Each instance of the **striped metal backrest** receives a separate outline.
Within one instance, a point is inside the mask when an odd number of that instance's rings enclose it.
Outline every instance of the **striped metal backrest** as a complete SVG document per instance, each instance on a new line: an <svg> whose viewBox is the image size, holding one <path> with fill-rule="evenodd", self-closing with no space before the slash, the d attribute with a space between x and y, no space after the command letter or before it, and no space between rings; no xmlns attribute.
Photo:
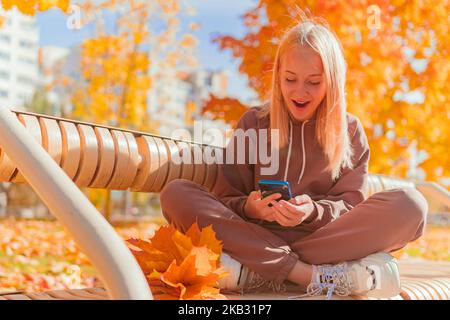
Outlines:
<svg viewBox="0 0 450 320"><path fill-rule="evenodd" d="M212 164L174 161L174 157L194 159L196 152L202 152L206 146L188 141L177 140L141 132L117 128L26 112L15 112L16 116L36 140L52 157L56 162L79 187L104 188L114 190L126 190L142 192L158 192L169 182L175 179L180 178L191 180L212 190L217 178L217 164ZM386 176L369 174L366 193L368 196L383 190L406 186L414 187L414 183ZM0 182L24 183L25 179L14 164L5 153L0 150ZM213 152L219 148L212 148Z"/></svg>
<svg viewBox="0 0 450 320"><path fill-rule="evenodd" d="M366 188L366 196L368 197L378 192L386 190L399 188L406 187L415 187L414 182L406 180L388 176L375 174L369 174L369 176Z"/></svg>
<svg viewBox="0 0 450 320"><path fill-rule="evenodd" d="M194 152L203 152L204 145L186 141L176 140L140 132L104 126L24 112L15 112L16 116L36 140L79 187L104 188L114 190L127 190L143 192L158 192L171 180L179 178L189 179L212 190L216 180L217 172L217 165L196 164L192 161L188 162L172 161L175 156L194 158ZM0 182L7 182L20 183L25 181L15 164L9 159L8 155L0 150Z"/></svg>

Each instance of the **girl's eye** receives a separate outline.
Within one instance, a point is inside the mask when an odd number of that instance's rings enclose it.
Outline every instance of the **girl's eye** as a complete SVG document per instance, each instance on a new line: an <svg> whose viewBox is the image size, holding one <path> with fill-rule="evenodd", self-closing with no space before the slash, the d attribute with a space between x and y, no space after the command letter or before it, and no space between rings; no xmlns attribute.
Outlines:
<svg viewBox="0 0 450 320"><path fill-rule="evenodd" d="M309 82L310 84L315 86L320 84L320 82Z"/></svg>
<svg viewBox="0 0 450 320"><path fill-rule="evenodd" d="M286 79L287 82L293 82L297 80L294 79Z"/></svg>

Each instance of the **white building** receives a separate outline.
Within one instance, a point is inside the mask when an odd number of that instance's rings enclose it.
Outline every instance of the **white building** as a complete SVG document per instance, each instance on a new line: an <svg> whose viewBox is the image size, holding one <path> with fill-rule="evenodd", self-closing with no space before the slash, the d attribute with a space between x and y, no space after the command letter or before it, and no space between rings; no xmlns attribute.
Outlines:
<svg viewBox="0 0 450 320"><path fill-rule="evenodd" d="M0 106L16 109L22 109L24 102L30 101L32 97L39 79L38 56L39 32L35 17L27 16L20 13L15 8L6 12L0 9L0 13L7 18L0 30Z"/></svg>
<svg viewBox="0 0 450 320"><path fill-rule="evenodd" d="M190 74L187 80L190 84L192 88L192 97L199 108L201 108L203 102L207 100L210 94L212 94L219 98L227 97L228 83L229 76L227 71L220 71L200 70Z"/></svg>
<svg viewBox="0 0 450 320"><path fill-rule="evenodd" d="M60 107L64 104L64 93L54 87L55 78L67 71L68 60L71 50L67 48L55 46L44 46L39 49L40 62L39 64L40 68L41 80L42 85L46 86L49 90L47 94L47 98L52 105ZM58 114L58 110L54 110L53 114Z"/></svg>
<svg viewBox="0 0 450 320"><path fill-rule="evenodd" d="M188 83L178 78L175 72L171 72L168 70L167 72L159 74L152 79L152 85L150 91L149 90L148 106L151 118L159 124L159 134L170 137L175 129L185 127L185 120L186 104L189 98L191 89Z"/></svg>
<svg viewBox="0 0 450 320"><path fill-rule="evenodd" d="M184 74L182 76L165 72L154 77L152 88L149 95L149 108L152 119L158 121L159 125L159 134L170 137L175 129L182 128L186 128L192 131L192 121L202 121L204 130L214 127L226 129L228 127L223 121L213 121L202 116L201 109L204 102L213 94L218 97L223 97L227 95L228 83L228 73L221 71L198 70L194 72ZM189 110L187 106L189 102L194 103L195 109Z"/></svg>
<svg viewBox="0 0 450 320"><path fill-rule="evenodd" d="M227 137L225 135L225 130L230 129L230 125L221 120L212 120L201 113L204 103L209 99L211 94L218 98L223 98L228 96L228 89L229 73L225 71L200 70L190 74L187 81L190 83L192 89L191 94L191 98L194 102L197 108L192 115L194 121L200 122L203 130L202 141L198 141L206 144L210 144L218 146L225 146ZM217 129L222 130L223 134L219 140L213 135L209 129ZM191 125L187 127L192 132L194 131Z"/></svg>

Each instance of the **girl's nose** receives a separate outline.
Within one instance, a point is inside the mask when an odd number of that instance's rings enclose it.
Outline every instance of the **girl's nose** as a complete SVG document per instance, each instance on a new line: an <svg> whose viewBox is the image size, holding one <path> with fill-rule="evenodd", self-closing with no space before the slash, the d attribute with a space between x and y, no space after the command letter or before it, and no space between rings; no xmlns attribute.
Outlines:
<svg viewBox="0 0 450 320"><path fill-rule="evenodd" d="M296 90L296 100L299 101L304 101L309 99L310 95L309 91L306 88L302 87L301 87Z"/></svg>

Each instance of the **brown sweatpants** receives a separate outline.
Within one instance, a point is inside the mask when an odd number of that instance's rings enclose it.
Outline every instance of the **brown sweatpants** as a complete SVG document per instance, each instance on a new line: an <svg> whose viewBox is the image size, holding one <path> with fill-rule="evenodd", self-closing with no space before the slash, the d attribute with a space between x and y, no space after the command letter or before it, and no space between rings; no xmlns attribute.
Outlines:
<svg viewBox="0 0 450 320"><path fill-rule="evenodd" d="M215 194L207 191L207 189L191 181L183 179L176 179L167 184L160 193L161 208L165 218L183 233L196 221L200 228L212 224L218 239L223 241L223 251L267 280L274 280L279 283L285 280L298 260L310 264L336 263L360 259L373 253L382 251L389 252L402 248L409 242L419 238L424 232L428 207L427 202L420 192L413 188L392 189L374 194L337 219L321 228L309 233L296 228L272 227L251 222L238 215L220 201Z"/></svg>

